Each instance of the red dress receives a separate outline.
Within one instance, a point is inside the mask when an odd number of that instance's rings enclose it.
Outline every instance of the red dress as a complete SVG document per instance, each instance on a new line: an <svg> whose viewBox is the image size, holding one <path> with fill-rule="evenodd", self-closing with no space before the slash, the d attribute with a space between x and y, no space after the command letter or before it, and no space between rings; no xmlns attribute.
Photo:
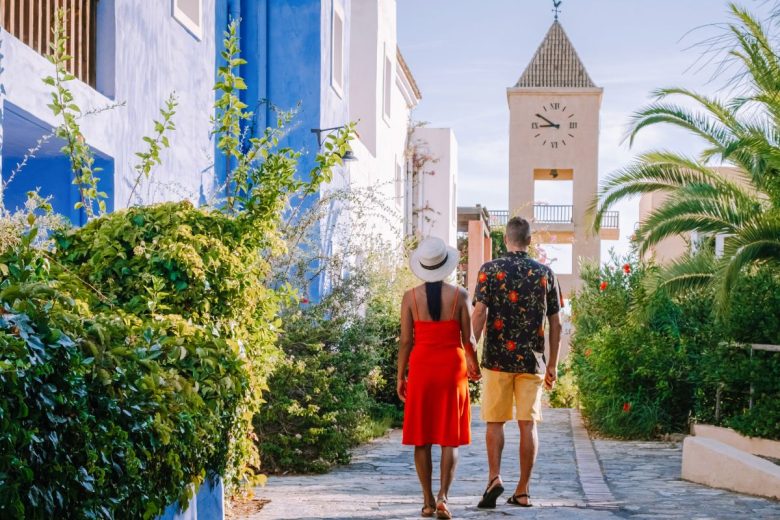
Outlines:
<svg viewBox="0 0 780 520"><path fill-rule="evenodd" d="M414 344L410 355L403 429L402 444L420 446L430 444L452 447L469 444L471 439L470 424L470 404L465 354L461 341L461 325L454 315L458 299L453 304L452 319L444 321L414 321ZM414 296L415 310L417 310L416 296Z"/></svg>

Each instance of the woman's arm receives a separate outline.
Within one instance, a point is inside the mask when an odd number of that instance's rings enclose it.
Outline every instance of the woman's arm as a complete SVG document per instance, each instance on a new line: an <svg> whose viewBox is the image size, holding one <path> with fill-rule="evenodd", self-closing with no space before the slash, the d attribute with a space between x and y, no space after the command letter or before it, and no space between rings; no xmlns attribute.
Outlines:
<svg viewBox="0 0 780 520"><path fill-rule="evenodd" d="M467 370L469 379L476 381L481 378L476 350L477 342L473 333L471 321L471 307L468 298L468 292L462 288L458 288L456 296L459 300L459 316L461 328L461 341L466 353Z"/></svg>
<svg viewBox="0 0 780 520"><path fill-rule="evenodd" d="M406 374L409 358L413 343L413 317L411 307L411 292L407 291L403 297L401 305L401 329L397 368L397 391L399 399L404 403L406 399Z"/></svg>

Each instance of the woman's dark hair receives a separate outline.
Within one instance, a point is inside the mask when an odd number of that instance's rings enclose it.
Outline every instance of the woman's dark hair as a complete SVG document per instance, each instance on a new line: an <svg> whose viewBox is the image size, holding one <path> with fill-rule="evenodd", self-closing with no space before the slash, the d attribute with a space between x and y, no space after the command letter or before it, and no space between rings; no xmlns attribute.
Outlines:
<svg viewBox="0 0 780 520"><path fill-rule="evenodd" d="M425 286L428 311L433 321L440 321L442 309L442 281L436 282L426 282Z"/></svg>

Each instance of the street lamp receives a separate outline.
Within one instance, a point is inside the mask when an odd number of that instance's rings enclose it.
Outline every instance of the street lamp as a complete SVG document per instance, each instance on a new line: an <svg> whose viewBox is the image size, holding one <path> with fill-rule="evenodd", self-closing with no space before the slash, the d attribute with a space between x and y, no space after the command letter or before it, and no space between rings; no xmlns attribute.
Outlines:
<svg viewBox="0 0 780 520"><path fill-rule="evenodd" d="M335 131L345 128L345 125L321 129L311 129L312 133L316 134L319 148L323 143L323 134L327 135L326 136ZM351 150L347 150L343 155L339 155L344 162L357 161L358 159Z"/></svg>

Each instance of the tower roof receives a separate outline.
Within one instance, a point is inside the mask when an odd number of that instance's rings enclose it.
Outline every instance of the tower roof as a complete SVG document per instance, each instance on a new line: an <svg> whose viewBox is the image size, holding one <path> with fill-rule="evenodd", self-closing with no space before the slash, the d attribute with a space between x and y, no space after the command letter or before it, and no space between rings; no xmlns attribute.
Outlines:
<svg viewBox="0 0 780 520"><path fill-rule="evenodd" d="M533 57L518 81L514 87L559 87L582 88L595 88L594 84L576 52L574 47L557 19L553 23Z"/></svg>

